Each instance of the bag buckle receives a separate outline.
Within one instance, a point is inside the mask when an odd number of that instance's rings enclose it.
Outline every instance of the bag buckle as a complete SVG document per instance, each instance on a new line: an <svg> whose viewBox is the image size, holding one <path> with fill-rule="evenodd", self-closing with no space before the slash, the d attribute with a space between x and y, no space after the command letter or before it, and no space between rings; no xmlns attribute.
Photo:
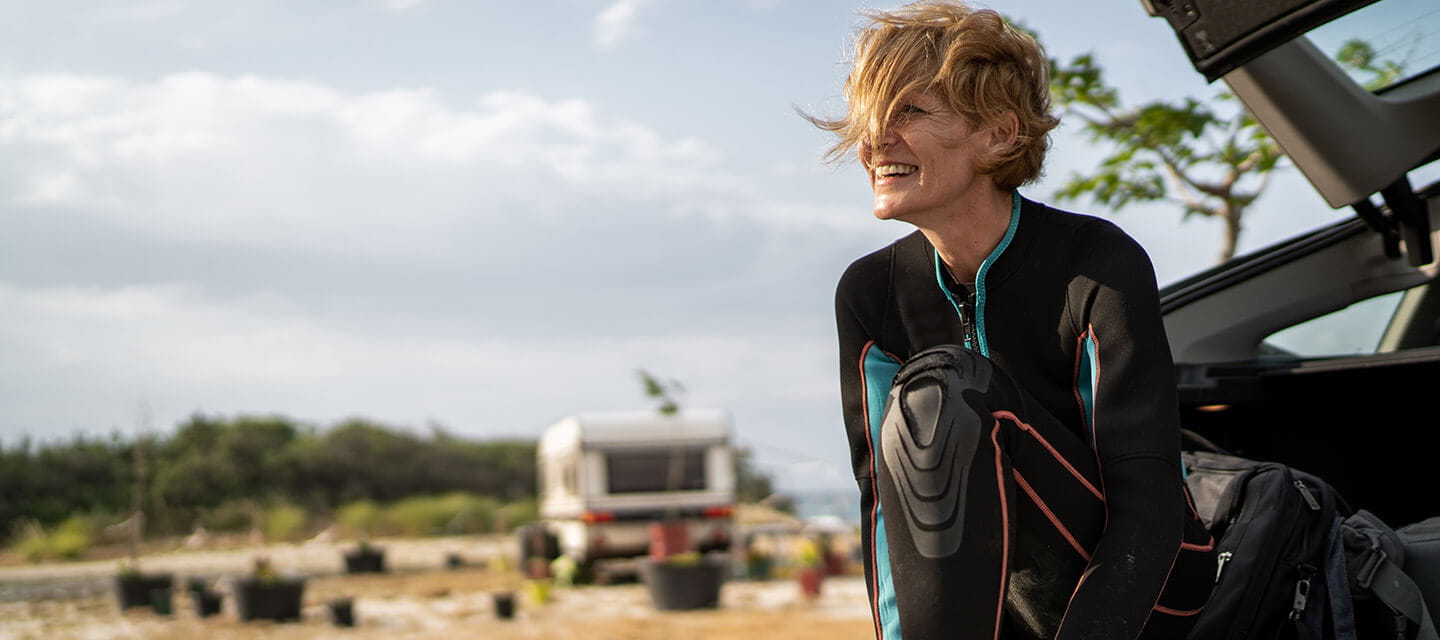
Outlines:
<svg viewBox="0 0 1440 640"><path fill-rule="evenodd" d="M1362 588L1369 589L1375 575L1382 564L1388 560L1388 555L1380 546L1378 538L1368 536L1371 542L1371 546L1362 560L1356 574L1357 584Z"/></svg>

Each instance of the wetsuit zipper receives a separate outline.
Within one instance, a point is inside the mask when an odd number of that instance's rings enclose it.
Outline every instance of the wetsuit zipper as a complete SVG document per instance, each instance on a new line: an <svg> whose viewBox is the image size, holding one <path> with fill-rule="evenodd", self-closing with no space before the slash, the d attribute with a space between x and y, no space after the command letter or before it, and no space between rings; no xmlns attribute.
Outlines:
<svg viewBox="0 0 1440 640"><path fill-rule="evenodd" d="M960 317L962 328L964 344L965 348L978 349L978 338L976 333L975 316L975 293L967 289L967 293L957 307Z"/></svg>

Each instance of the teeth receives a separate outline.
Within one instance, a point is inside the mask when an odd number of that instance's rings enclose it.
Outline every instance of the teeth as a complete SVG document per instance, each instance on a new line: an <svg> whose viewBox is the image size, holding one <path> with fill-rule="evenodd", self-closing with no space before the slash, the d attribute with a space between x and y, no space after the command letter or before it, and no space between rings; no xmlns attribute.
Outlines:
<svg viewBox="0 0 1440 640"><path fill-rule="evenodd" d="M874 170L874 174L881 177L885 177L911 174L919 168L913 165L901 164L887 164L878 166Z"/></svg>

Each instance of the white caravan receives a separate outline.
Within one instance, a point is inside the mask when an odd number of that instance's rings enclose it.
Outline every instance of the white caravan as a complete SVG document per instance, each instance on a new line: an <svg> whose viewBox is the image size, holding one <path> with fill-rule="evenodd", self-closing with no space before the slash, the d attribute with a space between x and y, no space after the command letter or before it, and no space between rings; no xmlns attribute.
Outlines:
<svg viewBox="0 0 1440 640"><path fill-rule="evenodd" d="M538 465L541 521L562 552L589 567L599 560L644 556L650 547L649 524L671 518L685 521L690 549L701 551L725 550L730 546L736 483L734 458L730 443L730 418L723 410L691 410L668 416L653 412L587 413L564 418L547 429L538 443Z"/></svg>

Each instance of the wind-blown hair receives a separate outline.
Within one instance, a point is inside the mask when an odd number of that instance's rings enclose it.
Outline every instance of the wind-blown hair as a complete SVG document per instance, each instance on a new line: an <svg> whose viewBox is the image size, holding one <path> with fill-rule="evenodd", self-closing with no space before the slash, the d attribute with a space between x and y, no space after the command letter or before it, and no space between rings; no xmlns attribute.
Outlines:
<svg viewBox="0 0 1440 640"><path fill-rule="evenodd" d="M1008 191L1039 177L1049 142L1049 133L1060 121L1050 113L1049 66L1045 52L1032 36L1014 27L993 10L974 10L958 1L922 0L893 11L866 11L870 23L857 32L852 69L845 83L846 115L834 120L805 115L816 126L836 133L840 139L826 152L827 161L836 161L870 141L881 140L898 121L897 110L909 95L930 90L974 127L1004 123L1006 114L1013 113L1019 125L1013 140L987 149L977 160L977 172L991 175L999 188Z"/></svg>

